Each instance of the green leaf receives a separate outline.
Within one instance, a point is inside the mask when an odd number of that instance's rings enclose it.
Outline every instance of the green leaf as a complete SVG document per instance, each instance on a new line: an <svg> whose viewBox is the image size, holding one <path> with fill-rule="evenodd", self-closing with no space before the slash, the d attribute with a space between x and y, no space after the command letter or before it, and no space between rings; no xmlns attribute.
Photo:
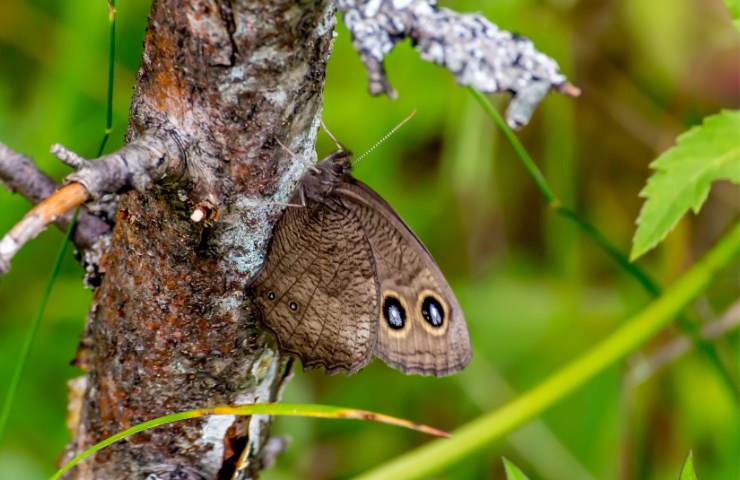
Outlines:
<svg viewBox="0 0 740 480"><path fill-rule="evenodd" d="M678 137L676 145L659 156L650 166L656 171L650 178L640 195L646 199L637 221L638 227L633 240L631 259L636 259L657 245L676 224L683 215L690 209L697 214L707 197L713 181L725 179L740 184L740 110L723 112L705 118L703 125L692 128Z"/></svg>
<svg viewBox="0 0 740 480"><path fill-rule="evenodd" d="M527 476L514 464L506 458L502 456L502 459L504 466L507 480L529 480Z"/></svg>
<svg viewBox="0 0 740 480"><path fill-rule="evenodd" d="M368 411L348 408L313 404L262 403L213 407L190 410L167 415L143 422L109 437L90 447L63 465L49 480L57 480L83 460L114 443L146 430L184 420L202 417L208 415L238 415L245 416L259 414L281 416L295 416L337 419L353 419L379 422L411 429L432 435L444 437L449 437L447 433L432 427L393 417Z"/></svg>
<svg viewBox="0 0 740 480"><path fill-rule="evenodd" d="M724 0L724 4L725 3L729 11L734 24L737 29L740 30L740 0Z"/></svg>
<svg viewBox="0 0 740 480"><path fill-rule="evenodd" d="M679 480L697 480L697 476L694 469L693 460L693 452L689 451L684 463L682 469Z"/></svg>

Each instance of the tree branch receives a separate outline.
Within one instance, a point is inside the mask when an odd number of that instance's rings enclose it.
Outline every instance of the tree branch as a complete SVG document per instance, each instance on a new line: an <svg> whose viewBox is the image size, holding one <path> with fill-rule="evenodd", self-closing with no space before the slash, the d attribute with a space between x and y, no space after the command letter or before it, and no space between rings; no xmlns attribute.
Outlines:
<svg viewBox="0 0 740 480"><path fill-rule="evenodd" d="M52 146L52 153L64 162L77 170L66 177L65 182L76 182L84 186L90 198L98 199L107 194L120 193L133 189L143 192L151 185L167 177L183 175L184 160L179 141L174 132L163 129L154 129L139 136L116 152L103 156L96 160L86 160L58 144Z"/></svg>
<svg viewBox="0 0 740 480"><path fill-rule="evenodd" d="M514 94L505 117L510 128L518 128L527 124L534 110L551 88L570 96L579 96L580 90L568 82L553 59L535 49L533 43L525 37L502 30L481 15L460 13L436 6L436 0L337 0L337 5L352 36L354 48L359 52L369 76L369 90L372 95L386 94L393 99L397 94L388 81L383 63L386 55L400 42L409 38L424 60L443 66L453 73L459 84L487 93L507 91Z"/></svg>
<svg viewBox="0 0 740 480"><path fill-rule="evenodd" d="M0 274L6 273L9 269L10 261L13 257L26 243L39 235L51 223L60 216L83 203L89 196L82 185L78 183L72 183L61 188L47 199L41 202L26 214L21 221L12 228L0 241Z"/></svg>
<svg viewBox="0 0 740 480"><path fill-rule="evenodd" d="M28 157L16 152L0 142L0 182L4 184L9 191L20 194L32 203L37 204L51 195L57 190L58 186L52 179L38 169L34 162ZM83 250L89 250L98 239L110 234L111 227L104 221L83 208L80 213L73 237L74 245ZM55 219L54 223L61 231L65 231L73 214L69 213Z"/></svg>
<svg viewBox="0 0 740 480"><path fill-rule="evenodd" d="M152 131L143 135L114 153L106 155L95 161L88 161L58 144L52 147L52 153L62 161L77 170L65 178L66 185L57 190L42 201L25 215L0 241L0 276L9 270L11 259L27 242L37 237L48 225L89 200L97 200L106 195L120 193L132 188L143 191L153 183L168 175L175 176L181 173L181 153L177 141L173 135L159 131ZM40 172L26 181L29 191L37 192L44 183ZM12 177L15 184L24 184L15 172ZM29 170L29 165L25 164L25 170ZM31 162L30 169L35 170Z"/></svg>

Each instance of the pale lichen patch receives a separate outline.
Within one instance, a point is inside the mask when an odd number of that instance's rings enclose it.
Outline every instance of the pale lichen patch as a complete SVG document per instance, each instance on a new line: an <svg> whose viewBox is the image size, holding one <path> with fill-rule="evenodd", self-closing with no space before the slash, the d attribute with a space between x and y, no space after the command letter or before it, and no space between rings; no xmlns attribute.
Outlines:
<svg viewBox="0 0 740 480"><path fill-rule="evenodd" d="M548 89L553 88L570 95L578 90L566 87L566 79L553 59L535 49L534 44L525 37L500 29L481 15L460 13L436 6L436 0L338 0L337 5L352 36L353 43L368 71L370 92L375 95L384 93L393 98L396 94L386 75L383 63L386 55L402 40L409 38L424 60L443 66L451 72L460 84L488 93L508 91L514 95L513 107L507 111L507 120L510 126L519 127L527 123L535 107L543 99L542 84Z"/></svg>
<svg viewBox="0 0 740 480"><path fill-rule="evenodd" d="M223 440L228 430L236 419L235 415L210 415L205 418L201 432L201 436L196 443L207 447L205 455L208 460L208 464L215 465L219 465L223 458L224 450Z"/></svg>

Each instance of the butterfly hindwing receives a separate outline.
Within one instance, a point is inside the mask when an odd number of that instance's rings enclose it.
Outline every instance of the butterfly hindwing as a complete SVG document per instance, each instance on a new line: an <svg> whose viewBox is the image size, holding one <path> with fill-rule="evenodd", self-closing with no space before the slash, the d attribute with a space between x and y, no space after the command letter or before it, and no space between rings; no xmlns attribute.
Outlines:
<svg viewBox="0 0 740 480"><path fill-rule="evenodd" d="M378 310L376 316L378 324L378 338L375 354L391 366L405 372L430 375L446 375L461 370L469 361L472 353L467 329L461 309L450 287L427 249L385 201L368 187L354 178L337 189L359 220L371 246L375 262L379 286Z"/></svg>

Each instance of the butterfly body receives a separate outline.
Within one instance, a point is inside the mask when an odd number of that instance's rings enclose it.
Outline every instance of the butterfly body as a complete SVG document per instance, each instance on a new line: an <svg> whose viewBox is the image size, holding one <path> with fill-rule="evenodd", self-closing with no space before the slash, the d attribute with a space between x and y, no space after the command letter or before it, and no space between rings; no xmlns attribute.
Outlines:
<svg viewBox="0 0 740 480"><path fill-rule="evenodd" d="M329 372L356 372L376 355L393 367L408 373L431 375L446 375L462 369L470 360L471 352L467 329L459 304L428 250L386 202L368 187L350 175L351 167L348 152L341 151L321 161L304 175L291 201L305 208L287 208L277 225L269 247L265 265L252 284L253 301L260 307L264 324L275 333L282 350L299 355L305 368L323 367Z"/></svg>

